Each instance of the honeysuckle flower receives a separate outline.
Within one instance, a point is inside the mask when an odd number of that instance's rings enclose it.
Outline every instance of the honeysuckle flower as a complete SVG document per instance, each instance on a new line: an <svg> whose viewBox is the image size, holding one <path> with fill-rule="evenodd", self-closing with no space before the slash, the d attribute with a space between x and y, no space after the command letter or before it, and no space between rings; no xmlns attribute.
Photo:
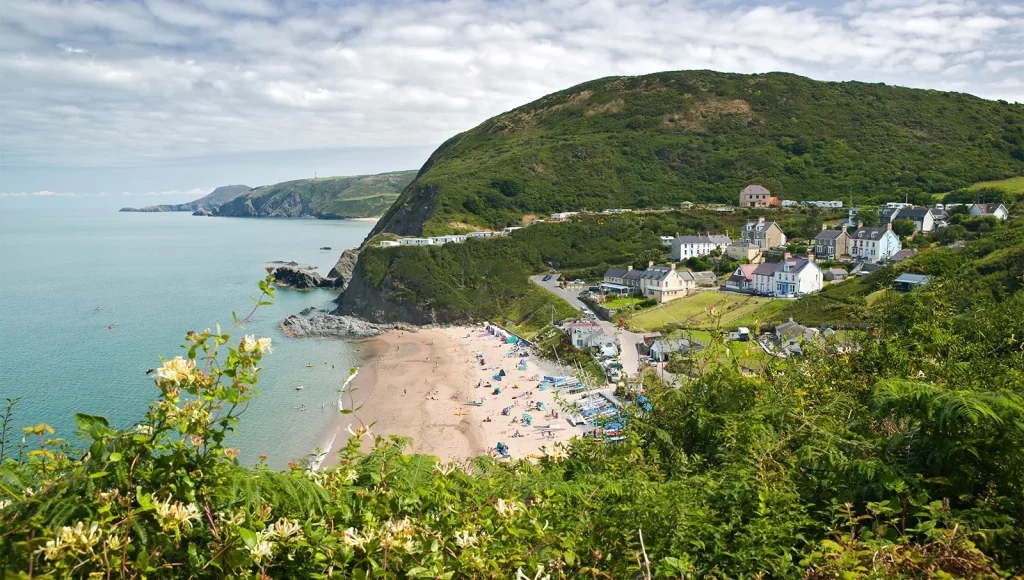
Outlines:
<svg viewBox="0 0 1024 580"><path fill-rule="evenodd" d="M353 436L360 437L364 435L371 439L372 439L372 435L368 427L360 427L354 430L352 428L351 424L347 426L347 431Z"/></svg>
<svg viewBox="0 0 1024 580"><path fill-rule="evenodd" d="M157 370L157 376L159 380L167 381L176 385L187 381L192 378L194 371L194 361L190 360L186 361L180 355L171 360L164 362L161 368Z"/></svg>
<svg viewBox="0 0 1024 580"><path fill-rule="evenodd" d="M10 505L12 504L11 500L0 500L0 511L1 511Z"/></svg>
<svg viewBox="0 0 1024 580"><path fill-rule="evenodd" d="M544 569L543 565L537 564L537 571L534 577L532 578L529 577L523 572L521 567L517 569L516 580L550 580L550 575L543 575Z"/></svg>
<svg viewBox="0 0 1024 580"><path fill-rule="evenodd" d="M499 515L506 518L510 517L518 511L522 509L520 505L513 501L505 502L502 498L498 498L496 503L495 508Z"/></svg>
<svg viewBox="0 0 1024 580"><path fill-rule="evenodd" d="M250 554L256 562L261 562L263 558L268 558L272 557L272 553L273 547L272 543L266 540L258 539L255 543L249 550Z"/></svg>
<svg viewBox="0 0 1024 580"><path fill-rule="evenodd" d="M550 447L542 445L541 450L547 458L557 462L561 461L568 457L568 454L560 442L556 442Z"/></svg>
<svg viewBox="0 0 1024 580"><path fill-rule="evenodd" d="M200 514L198 508L193 504L184 504L180 502L173 502L169 496L165 501L160 501L153 495L154 510L161 525L165 530L173 528L181 527L187 532L192 532L192 520L199 520Z"/></svg>
<svg viewBox="0 0 1024 580"><path fill-rule="evenodd" d="M446 476L452 473L456 468L455 464L451 463L445 464L440 463L442 462L436 462L434 468L434 472L438 474Z"/></svg>
<svg viewBox="0 0 1024 580"><path fill-rule="evenodd" d="M116 551L131 543L131 538L127 536L123 539L120 535L113 533L108 536L105 542L108 549L112 551Z"/></svg>
<svg viewBox="0 0 1024 580"><path fill-rule="evenodd" d="M239 456L240 452L238 449L232 448L224 448L223 451L228 458L233 460Z"/></svg>
<svg viewBox="0 0 1024 580"><path fill-rule="evenodd" d="M139 434L148 436L153 433L153 429L151 425L143 424L139 424L135 426L135 431Z"/></svg>
<svg viewBox="0 0 1024 580"><path fill-rule="evenodd" d="M256 342L256 349L261 355L266 354L272 354L271 338L267 337L260 337Z"/></svg>
<svg viewBox="0 0 1024 580"><path fill-rule="evenodd" d="M37 553L41 552L47 560L56 560L61 558L66 554L76 555L93 553L93 547L102 539L97 523L92 523L87 528L84 522L79 521L72 527L65 526L60 529L55 537L47 542Z"/></svg>
<svg viewBox="0 0 1024 580"><path fill-rule="evenodd" d="M350 548L363 548L366 544L371 539L369 535L365 536L361 536L356 529L350 527L342 532L340 536L340 539L343 544Z"/></svg>
<svg viewBox="0 0 1024 580"><path fill-rule="evenodd" d="M302 539L303 535L302 530L296 521L282 518L276 521L267 531L273 536L283 541L298 540Z"/></svg>
<svg viewBox="0 0 1024 580"><path fill-rule="evenodd" d="M239 345L239 350L245 352L250 352L255 350L257 342L254 335L245 335L242 339Z"/></svg>
<svg viewBox="0 0 1024 580"><path fill-rule="evenodd" d="M469 530L455 532L455 543L461 548L467 548L476 544L478 540L477 536L473 535Z"/></svg>

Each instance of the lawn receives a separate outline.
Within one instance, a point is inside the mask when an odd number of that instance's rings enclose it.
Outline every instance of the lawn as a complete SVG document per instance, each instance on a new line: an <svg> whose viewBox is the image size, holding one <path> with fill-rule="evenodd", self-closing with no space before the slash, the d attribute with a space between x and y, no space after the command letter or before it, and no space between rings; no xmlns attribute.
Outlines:
<svg viewBox="0 0 1024 580"><path fill-rule="evenodd" d="M698 329L731 328L739 326L752 326L758 320L763 321L777 319L779 314L788 302L725 292L703 291L635 315L628 320L629 327L649 331L663 328L670 324L676 324L682 327Z"/></svg>
<svg viewBox="0 0 1024 580"><path fill-rule="evenodd" d="M601 306L610 310L619 310L630 307L635 307L645 301L641 298L639 298L626 296L613 299L602 302Z"/></svg>

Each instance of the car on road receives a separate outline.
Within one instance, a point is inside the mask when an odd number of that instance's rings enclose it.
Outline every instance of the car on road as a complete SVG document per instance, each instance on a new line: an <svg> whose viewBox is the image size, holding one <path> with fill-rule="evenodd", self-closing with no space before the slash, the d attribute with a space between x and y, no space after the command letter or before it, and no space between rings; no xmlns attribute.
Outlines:
<svg viewBox="0 0 1024 580"><path fill-rule="evenodd" d="M552 277L552 275L548 274L550 275L545 275L542 280L544 282L545 282L549 281Z"/></svg>

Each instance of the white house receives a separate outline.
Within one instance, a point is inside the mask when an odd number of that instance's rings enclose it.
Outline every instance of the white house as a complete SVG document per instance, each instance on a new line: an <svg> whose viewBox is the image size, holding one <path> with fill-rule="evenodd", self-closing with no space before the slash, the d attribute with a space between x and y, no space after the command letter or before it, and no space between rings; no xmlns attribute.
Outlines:
<svg viewBox="0 0 1024 580"><path fill-rule="evenodd" d="M688 292L693 291L697 285L693 276L688 272L678 272L674 263L670 266L656 266L651 261L648 268L639 275L639 290L642 295L652 298L659 304L686 296Z"/></svg>
<svg viewBox="0 0 1024 580"><path fill-rule="evenodd" d="M823 275L819 267L811 260L799 258L794 258L787 252L783 261L778 263L765 263L758 265L752 274L751 289L756 292L777 296L798 296L820 291L823 284Z"/></svg>
<svg viewBox="0 0 1024 580"><path fill-rule="evenodd" d="M672 247L674 238L670 236L659 236L660 241L663 246Z"/></svg>
<svg viewBox="0 0 1024 580"><path fill-rule="evenodd" d="M902 249L899 237L891 230L891 222L884 227L873 228L869 227L863 227L863 222L858 222L858 229L850 237L849 254L855 259L871 263L876 263L883 260L887 260Z"/></svg>
<svg viewBox="0 0 1024 580"><path fill-rule="evenodd" d="M990 203L988 204L972 204L969 210L971 216L990 216L995 217L1000 220L1004 220L1008 219L1008 211L1002 203Z"/></svg>
<svg viewBox="0 0 1024 580"><path fill-rule="evenodd" d="M398 241L401 245L414 246L418 246L433 245L432 239L426 238L402 238Z"/></svg>
<svg viewBox="0 0 1024 580"><path fill-rule="evenodd" d="M815 206L819 208L843 208L843 201L810 201L806 204Z"/></svg>
<svg viewBox="0 0 1024 580"><path fill-rule="evenodd" d="M706 235L688 236L676 236L672 241L672 257L673 261L682 261L692 257L697 257L706 256L716 249L723 252L732 242L730 238L726 235L716 235L704 234Z"/></svg>
<svg viewBox="0 0 1024 580"><path fill-rule="evenodd" d="M879 213L881 225L885 225L899 219L907 219L913 221L915 225L915 232L929 233L935 229L936 225L936 216L932 209L924 207L920 208L912 207L907 207L903 208L882 208Z"/></svg>
<svg viewBox="0 0 1024 580"><path fill-rule="evenodd" d="M782 203L781 201L783 207L794 207L798 205L798 202L794 200L782 200Z"/></svg>
<svg viewBox="0 0 1024 580"><path fill-rule="evenodd" d="M521 225L520 227L507 227L502 230L501 235L509 235L514 231L522 229Z"/></svg>
<svg viewBox="0 0 1024 580"><path fill-rule="evenodd" d="M469 232L466 236L468 238L490 238L494 236L496 232L486 231L477 231L473 232Z"/></svg>
<svg viewBox="0 0 1024 580"><path fill-rule="evenodd" d="M378 245L382 248L395 247L400 245L398 241L390 240L381 240Z"/></svg>
<svg viewBox="0 0 1024 580"><path fill-rule="evenodd" d="M551 219L555 221L562 221L566 220L570 217L578 214L580 212L560 212L551 214Z"/></svg>

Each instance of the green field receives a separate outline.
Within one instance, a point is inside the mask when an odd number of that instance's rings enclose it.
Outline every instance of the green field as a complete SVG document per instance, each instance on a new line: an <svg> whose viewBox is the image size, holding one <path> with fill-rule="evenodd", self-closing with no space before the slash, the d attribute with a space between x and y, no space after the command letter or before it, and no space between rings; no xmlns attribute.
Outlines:
<svg viewBox="0 0 1024 580"><path fill-rule="evenodd" d="M633 297L620 297L618 298L612 299L601 303L601 306L610 310L620 310L626 308L635 307L644 302L645 299Z"/></svg>
<svg viewBox="0 0 1024 580"><path fill-rule="evenodd" d="M967 188L970 191L982 189L998 189L1010 194L1024 194L1024 176L995 181L986 181L977 183Z"/></svg>
<svg viewBox="0 0 1024 580"><path fill-rule="evenodd" d="M788 303L787 301L714 291L704 291L666 304L631 317L628 322L629 326L641 330L654 330L664 328L671 324L686 328L711 329L753 325L757 321L775 320Z"/></svg>

